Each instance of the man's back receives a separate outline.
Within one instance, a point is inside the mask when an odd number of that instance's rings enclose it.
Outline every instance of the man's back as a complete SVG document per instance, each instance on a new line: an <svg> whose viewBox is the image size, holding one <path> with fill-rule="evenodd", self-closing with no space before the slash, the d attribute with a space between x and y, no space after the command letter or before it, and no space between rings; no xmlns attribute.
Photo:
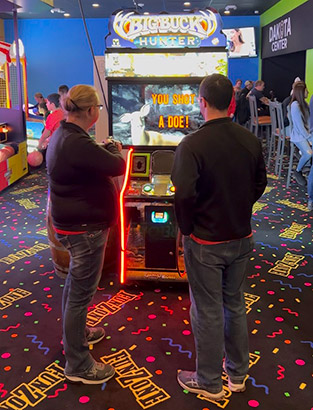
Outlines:
<svg viewBox="0 0 313 410"><path fill-rule="evenodd" d="M253 204L262 194L266 185L266 172L260 144L256 137L246 129L232 122L227 118L220 118L206 122L197 132L187 136L181 143L177 149L172 177L174 185L180 185L175 202L176 214L183 233L188 236L191 232L200 239L211 241L222 241L243 238L251 233L250 219ZM180 166L183 160L184 167Z"/></svg>

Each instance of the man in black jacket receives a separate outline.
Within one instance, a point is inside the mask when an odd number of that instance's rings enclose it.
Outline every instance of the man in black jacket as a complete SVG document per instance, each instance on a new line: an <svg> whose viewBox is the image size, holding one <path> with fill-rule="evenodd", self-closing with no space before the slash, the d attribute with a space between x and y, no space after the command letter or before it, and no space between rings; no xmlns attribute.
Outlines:
<svg viewBox="0 0 313 410"><path fill-rule="evenodd" d="M252 206L263 193L267 183L265 166L260 144L256 137L246 129L227 118L227 109L232 96L232 84L225 76L214 74L203 80L200 86L200 110L206 122L195 132L185 137L176 150L172 179L176 188L175 207L178 223L183 235L186 270L190 286L191 307L190 312L196 350L196 371L179 371L177 377L180 385L191 392L201 394L210 399L219 400L224 397L221 377L223 358L225 354L224 368L228 375L228 385L231 391L238 392L245 390L245 380L249 363L248 336L243 288L246 267L253 244L251 225Z"/></svg>

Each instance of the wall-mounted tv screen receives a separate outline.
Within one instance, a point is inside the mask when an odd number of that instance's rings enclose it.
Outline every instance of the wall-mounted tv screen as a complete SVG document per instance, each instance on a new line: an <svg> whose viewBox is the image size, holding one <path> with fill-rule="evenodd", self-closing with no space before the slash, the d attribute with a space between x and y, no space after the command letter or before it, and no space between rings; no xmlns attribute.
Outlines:
<svg viewBox="0 0 313 410"><path fill-rule="evenodd" d="M227 47L229 54L229 58L248 57L257 57L256 49L255 32L255 27L245 27L243 28L224 29L223 32L227 38Z"/></svg>
<svg viewBox="0 0 313 410"><path fill-rule="evenodd" d="M162 146L177 145L184 136L198 129L203 122L198 103L198 94L199 84L195 83L137 83L118 83L110 82L111 132L114 139L121 141L123 145L154 146Z"/></svg>

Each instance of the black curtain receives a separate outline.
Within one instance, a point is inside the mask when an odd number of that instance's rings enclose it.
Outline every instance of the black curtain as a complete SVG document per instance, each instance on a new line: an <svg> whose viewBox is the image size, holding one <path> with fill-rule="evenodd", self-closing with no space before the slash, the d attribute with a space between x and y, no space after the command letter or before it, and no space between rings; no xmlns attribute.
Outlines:
<svg viewBox="0 0 313 410"><path fill-rule="evenodd" d="M301 80L305 80L305 75L306 51L300 51L300 52L288 54L270 58L262 59L262 80L265 81L265 95L269 97L270 95L270 91L273 91L278 101L281 101L289 95L295 78L299 76Z"/></svg>

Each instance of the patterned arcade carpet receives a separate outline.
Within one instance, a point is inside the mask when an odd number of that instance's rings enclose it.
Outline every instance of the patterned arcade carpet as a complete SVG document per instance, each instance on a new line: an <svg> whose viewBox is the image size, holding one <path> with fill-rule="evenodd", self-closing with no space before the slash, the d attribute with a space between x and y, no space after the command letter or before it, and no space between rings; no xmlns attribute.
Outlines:
<svg viewBox="0 0 313 410"><path fill-rule="evenodd" d="M188 289L186 284L143 282L121 287L114 273L103 277L88 315L89 325L105 326L106 339L91 348L95 359L114 364L117 376L106 384L94 386L75 385L66 382L63 375L64 361L61 338L61 298L64 281L54 274L45 221L45 212L47 193L47 180L45 171L42 167L0 194L0 409L73 410L136 410L145 409L166 410L215 410L221 408L229 410L313 410L313 361L312 298L313 282L312 213L307 213L305 191L294 184L287 190L284 181L269 175L269 183L265 194L255 206L253 217L255 248L247 270L246 291L246 304L250 335L250 369L245 393L231 394L224 374L226 397L222 402L216 403L182 390L176 381L177 368L193 370L195 358L193 338L190 326Z"/></svg>

